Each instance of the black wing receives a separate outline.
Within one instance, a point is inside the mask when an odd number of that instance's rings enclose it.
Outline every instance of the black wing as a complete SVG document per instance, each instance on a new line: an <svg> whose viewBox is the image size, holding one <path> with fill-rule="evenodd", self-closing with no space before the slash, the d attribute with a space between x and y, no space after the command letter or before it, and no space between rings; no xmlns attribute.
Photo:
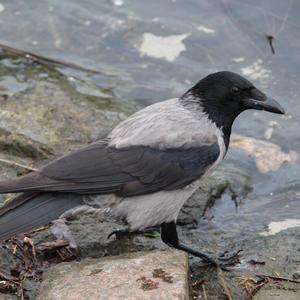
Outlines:
<svg viewBox="0 0 300 300"><path fill-rule="evenodd" d="M115 192L125 196L130 196L154 192L160 190L170 190L183 187L201 176L218 158L220 151L217 143L207 143L200 147L196 147L189 149L175 149L161 150L155 149L145 146L133 146L126 148L118 149L108 146L107 142L100 141L56 160L46 166L40 170L13 181L5 182L0 183L0 193L12 192L35 191L54 191L80 193L90 194L93 193L106 193Z"/></svg>

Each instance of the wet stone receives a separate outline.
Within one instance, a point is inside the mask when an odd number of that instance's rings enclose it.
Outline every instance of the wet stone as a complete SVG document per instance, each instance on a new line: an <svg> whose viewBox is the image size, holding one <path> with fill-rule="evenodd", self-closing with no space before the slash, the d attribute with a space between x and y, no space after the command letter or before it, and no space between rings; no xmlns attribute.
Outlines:
<svg viewBox="0 0 300 300"><path fill-rule="evenodd" d="M0 97L1 110L0 115L0 151L6 153L38 160L46 159L58 154L63 153L67 150L92 141L102 136L123 119L137 109L132 105L115 98L110 89L92 88L88 89L88 84L80 82L81 85L86 85L86 94L82 93L77 84L58 72L29 62L21 58L0 59L0 67L2 67L0 74L0 83L4 84L4 96ZM22 81L22 89L15 89L16 84ZM9 60L10 65L6 66ZM41 74L46 75L41 78ZM91 94L87 93L92 90Z"/></svg>
<svg viewBox="0 0 300 300"><path fill-rule="evenodd" d="M177 220L178 225L197 224L204 214L206 209L214 205L214 201L220 197L229 185L228 181L224 179L215 177L208 177L203 180L199 189L190 197L181 210Z"/></svg>

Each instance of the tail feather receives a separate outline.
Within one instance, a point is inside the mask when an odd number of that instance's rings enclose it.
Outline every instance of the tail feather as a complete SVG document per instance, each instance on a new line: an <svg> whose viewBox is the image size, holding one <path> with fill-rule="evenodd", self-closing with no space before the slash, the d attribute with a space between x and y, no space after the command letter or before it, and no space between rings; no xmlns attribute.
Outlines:
<svg viewBox="0 0 300 300"><path fill-rule="evenodd" d="M81 195L68 193L55 193L41 192L43 193L30 192L19 195L10 202L9 202L0 209L0 240L4 240L12 237L16 235L33 229L46 224L53 220L57 219L62 214L66 211L76 206L83 204L83 200Z"/></svg>

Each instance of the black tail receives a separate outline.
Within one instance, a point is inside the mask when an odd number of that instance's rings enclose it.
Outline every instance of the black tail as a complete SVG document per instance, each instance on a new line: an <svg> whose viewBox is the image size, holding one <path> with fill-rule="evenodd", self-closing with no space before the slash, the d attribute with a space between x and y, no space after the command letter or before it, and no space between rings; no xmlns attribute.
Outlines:
<svg viewBox="0 0 300 300"><path fill-rule="evenodd" d="M66 211L76 206L83 204L82 195L68 193L32 192L28 192L18 196L3 206L0 210L0 240L4 240L12 237L16 235L33 229L46 224L53 220L57 219L62 214Z"/></svg>

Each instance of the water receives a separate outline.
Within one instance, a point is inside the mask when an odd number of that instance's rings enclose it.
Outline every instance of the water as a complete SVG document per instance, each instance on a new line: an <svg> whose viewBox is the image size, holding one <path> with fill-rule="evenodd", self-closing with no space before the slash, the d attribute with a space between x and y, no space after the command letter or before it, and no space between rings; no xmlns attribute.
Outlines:
<svg viewBox="0 0 300 300"><path fill-rule="evenodd" d="M141 106L181 94L202 77L211 72L226 69L244 74L263 90L279 101L286 110L287 114L283 116L251 111L244 113L235 123L233 132L265 140L281 146L284 152L294 151L299 155L300 141L298 130L300 106L299 96L300 34L300 3L296 1L265 1L261 0L249 1L228 0L220 1L178 0L154 1L122 0L90 0L86 1L72 0L32 1L0 0L0 12L1 42L9 45L98 70L100 74L90 74L67 69L62 69L66 74L83 79L88 83L85 88L86 93L95 93L95 86L111 89L116 97L124 101L134 102ZM245 239L245 235L260 233L271 220L298 219L300 204L300 167L299 162L283 164L278 170L263 174L255 167L254 160L235 150L230 149L225 162L230 163L241 169L252 178L253 189L236 209L231 199L225 196L214 207L214 229L228 239L232 238ZM274 36L275 55L272 54L266 35ZM16 90L23 87L16 82L11 89ZM207 230L204 224L198 231Z"/></svg>

